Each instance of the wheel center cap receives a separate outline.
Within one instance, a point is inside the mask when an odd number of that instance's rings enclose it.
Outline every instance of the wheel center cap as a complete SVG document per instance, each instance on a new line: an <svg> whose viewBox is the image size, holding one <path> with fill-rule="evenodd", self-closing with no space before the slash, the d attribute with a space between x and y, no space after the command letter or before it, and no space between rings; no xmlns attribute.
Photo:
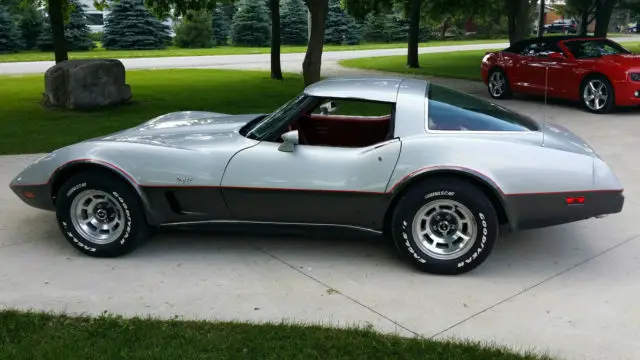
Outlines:
<svg viewBox="0 0 640 360"><path fill-rule="evenodd" d="M107 211L106 211L103 209L99 209L96 213L96 217L100 220L105 220L107 216Z"/></svg>
<svg viewBox="0 0 640 360"><path fill-rule="evenodd" d="M438 224L438 228L441 232L445 233L449 231L450 227L449 223L445 221L443 221Z"/></svg>

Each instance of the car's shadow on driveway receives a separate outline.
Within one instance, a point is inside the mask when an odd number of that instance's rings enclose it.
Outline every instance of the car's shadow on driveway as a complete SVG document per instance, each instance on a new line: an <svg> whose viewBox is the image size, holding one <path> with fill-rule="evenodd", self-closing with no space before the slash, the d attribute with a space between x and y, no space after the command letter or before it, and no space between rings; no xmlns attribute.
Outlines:
<svg viewBox="0 0 640 360"><path fill-rule="evenodd" d="M195 261L205 253L216 253L216 257L240 259L245 257L247 261L259 256L271 256L290 265L324 264L334 267L339 271L340 264L358 265L365 271L373 271L375 267L384 269L401 268L410 272L415 270L400 258L392 242L380 235L340 229L314 229L266 228L228 227L221 227L168 229L159 231L152 239L126 258L139 259L162 257L165 261L174 258L184 261L191 257ZM523 274L530 275L555 269L562 271L598 253L601 249L586 239L587 231L571 225L502 234L487 261L472 272L473 276L490 277L516 277Z"/></svg>

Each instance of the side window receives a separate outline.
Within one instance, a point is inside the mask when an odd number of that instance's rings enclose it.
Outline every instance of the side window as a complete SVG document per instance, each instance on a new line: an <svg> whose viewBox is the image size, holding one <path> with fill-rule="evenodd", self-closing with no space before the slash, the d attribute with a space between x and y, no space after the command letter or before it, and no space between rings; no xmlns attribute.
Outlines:
<svg viewBox="0 0 640 360"><path fill-rule="evenodd" d="M317 105L300 120L295 127L298 131L300 144L305 145L341 147L365 147L389 140L393 134L393 128L392 121L395 104L391 103L376 102L353 99L322 98L318 101Z"/></svg>
<svg viewBox="0 0 640 360"><path fill-rule="evenodd" d="M393 109L393 104L389 103L364 101L355 99L323 99L318 106L317 106L312 110L311 115L316 116L326 116L330 115L335 116L375 117L386 116L391 116Z"/></svg>
<svg viewBox="0 0 640 360"><path fill-rule="evenodd" d="M519 114L490 102L438 85L430 84L428 94L428 130L453 131L535 131L539 128L536 122L523 115Z"/></svg>

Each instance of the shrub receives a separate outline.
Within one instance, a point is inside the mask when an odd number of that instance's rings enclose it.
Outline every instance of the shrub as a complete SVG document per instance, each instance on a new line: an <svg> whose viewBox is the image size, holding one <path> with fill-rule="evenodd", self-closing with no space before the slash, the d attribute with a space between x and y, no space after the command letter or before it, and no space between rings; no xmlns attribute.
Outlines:
<svg viewBox="0 0 640 360"><path fill-rule="evenodd" d="M181 48L209 48L213 46L213 32L211 18L211 14L204 12L198 12L200 13L191 12L189 18L176 27L176 38L175 36L176 45Z"/></svg>
<svg viewBox="0 0 640 360"><path fill-rule="evenodd" d="M307 9L303 1L304 0L284 0L282 4L281 15L281 36L282 44L291 45L303 45L307 44L308 38Z"/></svg>
<svg viewBox="0 0 640 360"><path fill-rule="evenodd" d="M21 34L15 21L5 6L0 6L0 53L6 53L15 52L23 48L24 44L23 43Z"/></svg>
<svg viewBox="0 0 640 360"><path fill-rule="evenodd" d="M103 37L103 48L108 49L161 49L166 47L169 36L170 27L153 16L145 7L142 0L119 0L113 7L105 20L105 25Z"/></svg>
<svg viewBox="0 0 640 360"><path fill-rule="evenodd" d="M232 27L232 41L234 45L249 46L265 46L269 45L271 34L269 14L269 10L263 0L240 0L238 4L238 9L233 18Z"/></svg>

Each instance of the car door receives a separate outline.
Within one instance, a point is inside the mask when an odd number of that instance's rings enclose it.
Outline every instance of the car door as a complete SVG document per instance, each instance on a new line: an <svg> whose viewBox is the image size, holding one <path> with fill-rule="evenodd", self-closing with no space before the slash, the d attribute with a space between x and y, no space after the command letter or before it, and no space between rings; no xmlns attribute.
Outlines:
<svg viewBox="0 0 640 360"><path fill-rule="evenodd" d="M377 229L386 209L386 188L400 154L401 142L392 136L394 107L391 103L375 103L344 99L320 99L325 109L312 108L304 111L288 126L289 130L283 137L300 138L297 145L287 146L277 139L261 141L256 145L238 152L230 161L224 173L221 183L223 196L234 219L252 221L306 223L348 225Z"/></svg>
<svg viewBox="0 0 640 360"><path fill-rule="evenodd" d="M542 92L541 85L538 78L537 78L540 65L540 58L537 56L542 46L542 42L535 41L529 44L524 48L520 55L520 64L517 76L517 85L521 92L531 94L538 94Z"/></svg>
<svg viewBox="0 0 640 360"><path fill-rule="evenodd" d="M240 220L253 221L334 224L375 228L377 219L382 219L385 209L384 205L385 191L400 153L401 142L397 139L392 139L375 145L359 148L306 145L296 145L292 152L281 151L279 143L263 141L257 145L241 151L232 158L224 174L221 186L225 200L233 217Z"/></svg>
<svg viewBox="0 0 640 360"><path fill-rule="evenodd" d="M537 61L531 64L530 70L535 81L535 87L537 92L544 94L546 88L548 96L559 98L566 98L572 96L575 89L571 84L573 83L572 78L576 64L574 60L568 57L564 51L554 43L548 43L541 47L537 55Z"/></svg>

